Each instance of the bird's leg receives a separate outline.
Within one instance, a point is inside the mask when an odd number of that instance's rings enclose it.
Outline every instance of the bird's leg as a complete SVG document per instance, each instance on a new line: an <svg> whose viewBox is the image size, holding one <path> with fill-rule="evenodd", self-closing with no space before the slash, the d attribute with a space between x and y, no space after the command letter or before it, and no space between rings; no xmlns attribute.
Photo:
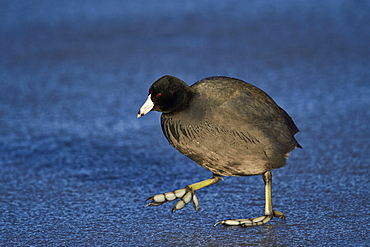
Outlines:
<svg viewBox="0 0 370 247"><path fill-rule="evenodd" d="M186 186L185 188L170 192L154 195L146 200L152 200L145 206L158 206L163 204L169 201L172 201L176 199L180 199L175 205L172 210L172 212L179 210L183 208L191 201L193 202L194 208L198 212L199 208L198 200L196 196L195 191L218 182L223 178L215 174L214 177L209 179L205 180Z"/></svg>
<svg viewBox="0 0 370 247"><path fill-rule="evenodd" d="M270 171L266 171L262 176L265 184L265 211L264 215L259 217L246 219L231 219L218 222L214 225L222 224L228 226L240 226L244 227L261 225L265 224L270 221L273 217L279 217L277 218L285 219L285 217L283 213L279 211L275 211L273 210L272 199L272 175Z"/></svg>

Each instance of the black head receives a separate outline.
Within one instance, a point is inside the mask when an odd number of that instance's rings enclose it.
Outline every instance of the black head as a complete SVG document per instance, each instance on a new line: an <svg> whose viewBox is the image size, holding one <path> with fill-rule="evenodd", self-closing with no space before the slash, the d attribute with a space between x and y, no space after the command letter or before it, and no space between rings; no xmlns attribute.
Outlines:
<svg viewBox="0 0 370 247"><path fill-rule="evenodd" d="M159 111L159 112L168 113L185 108L188 104L191 98L192 92L191 88L184 82L178 78L171 76L167 75L162 77L153 83L149 90L148 100L144 103L139 112L138 117L140 117L152 110Z"/></svg>

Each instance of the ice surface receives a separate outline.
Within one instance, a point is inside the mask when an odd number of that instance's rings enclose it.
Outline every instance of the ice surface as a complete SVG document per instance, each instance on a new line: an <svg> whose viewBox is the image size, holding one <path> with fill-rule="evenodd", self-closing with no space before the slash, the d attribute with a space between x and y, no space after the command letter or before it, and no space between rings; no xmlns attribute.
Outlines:
<svg viewBox="0 0 370 247"><path fill-rule="evenodd" d="M321 246L367 246L369 240L370 120L370 28L369 1L233 1L153 1L39 1L0 1L0 245L36 246L111 245L134 246ZM166 74L177 76L190 84L205 77L216 75L233 76L249 82L265 90L292 116L301 131L296 137L305 149L292 151L287 167L274 171L273 192L275 209L285 213L287 220L273 220L268 225L244 229L238 228L212 227L215 222L230 218L256 217L262 214L264 205L263 184L261 177L229 178L197 193L201 209L197 214L191 206L171 214L173 202L157 207L145 208L145 199L155 194L174 190L210 177L211 173L184 157L169 145L161 133L158 113L151 113L139 119L135 118L139 108L146 99L148 87L158 78Z"/></svg>

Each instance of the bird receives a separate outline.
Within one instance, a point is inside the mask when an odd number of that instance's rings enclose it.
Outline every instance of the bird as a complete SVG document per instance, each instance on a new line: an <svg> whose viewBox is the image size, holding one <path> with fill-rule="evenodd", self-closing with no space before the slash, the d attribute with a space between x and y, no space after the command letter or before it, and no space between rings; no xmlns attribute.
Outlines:
<svg viewBox="0 0 370 247"><path fill-rule="evenodd" d="M248 227L267 224L273 217L285 219L284 213L273 209L272 198L272 170L285 166L290 151L297 147L302 148L294 136L299 130L294 122L287 112L277 105L269 95L259 88L239 79L223 76L216 76L205 78L189 86L179 78L169 75L165 75L158 79L150 86L147 99L140 109L137 116L138 119L151 111L161 112L161 127L164 135L170 144L181 153L214 174L211 178L191 184L183 188L149 197L147 206L159 206L165 203L178 199L172 210L174 212L183 208L192 201L195 211L199 211L199 204L196 194L198 190L216 183L228 176L250 176L261 175L265 186L265 207L264 214L258 217L241 219L230 219L218 221L215 225Z"/></svg>

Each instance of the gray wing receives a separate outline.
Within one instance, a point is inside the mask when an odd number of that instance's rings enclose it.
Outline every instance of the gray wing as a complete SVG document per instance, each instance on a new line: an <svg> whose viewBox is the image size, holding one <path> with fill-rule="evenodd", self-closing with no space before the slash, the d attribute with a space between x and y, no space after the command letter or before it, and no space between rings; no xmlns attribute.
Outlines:
<svg viewBox="0 0 370 247"><path fill-rule="evenodd" d="M267 137L268 142L275 142L277 146L283 146L283 152L287 153L297 147L301 147L293 136L300 131L299 130L292 119L287 113L286 111L281 108L264 92L258 88L248 84L247 90L244 90L242 94L238 94L222 104L220 112L223 112L230 115L230 118L236 118L245 123L252 125L260 131L259 135ZM248 130L244 128L241 128L243 132ZM247 107L235 107L237 106L249 106Z"/></svg>

